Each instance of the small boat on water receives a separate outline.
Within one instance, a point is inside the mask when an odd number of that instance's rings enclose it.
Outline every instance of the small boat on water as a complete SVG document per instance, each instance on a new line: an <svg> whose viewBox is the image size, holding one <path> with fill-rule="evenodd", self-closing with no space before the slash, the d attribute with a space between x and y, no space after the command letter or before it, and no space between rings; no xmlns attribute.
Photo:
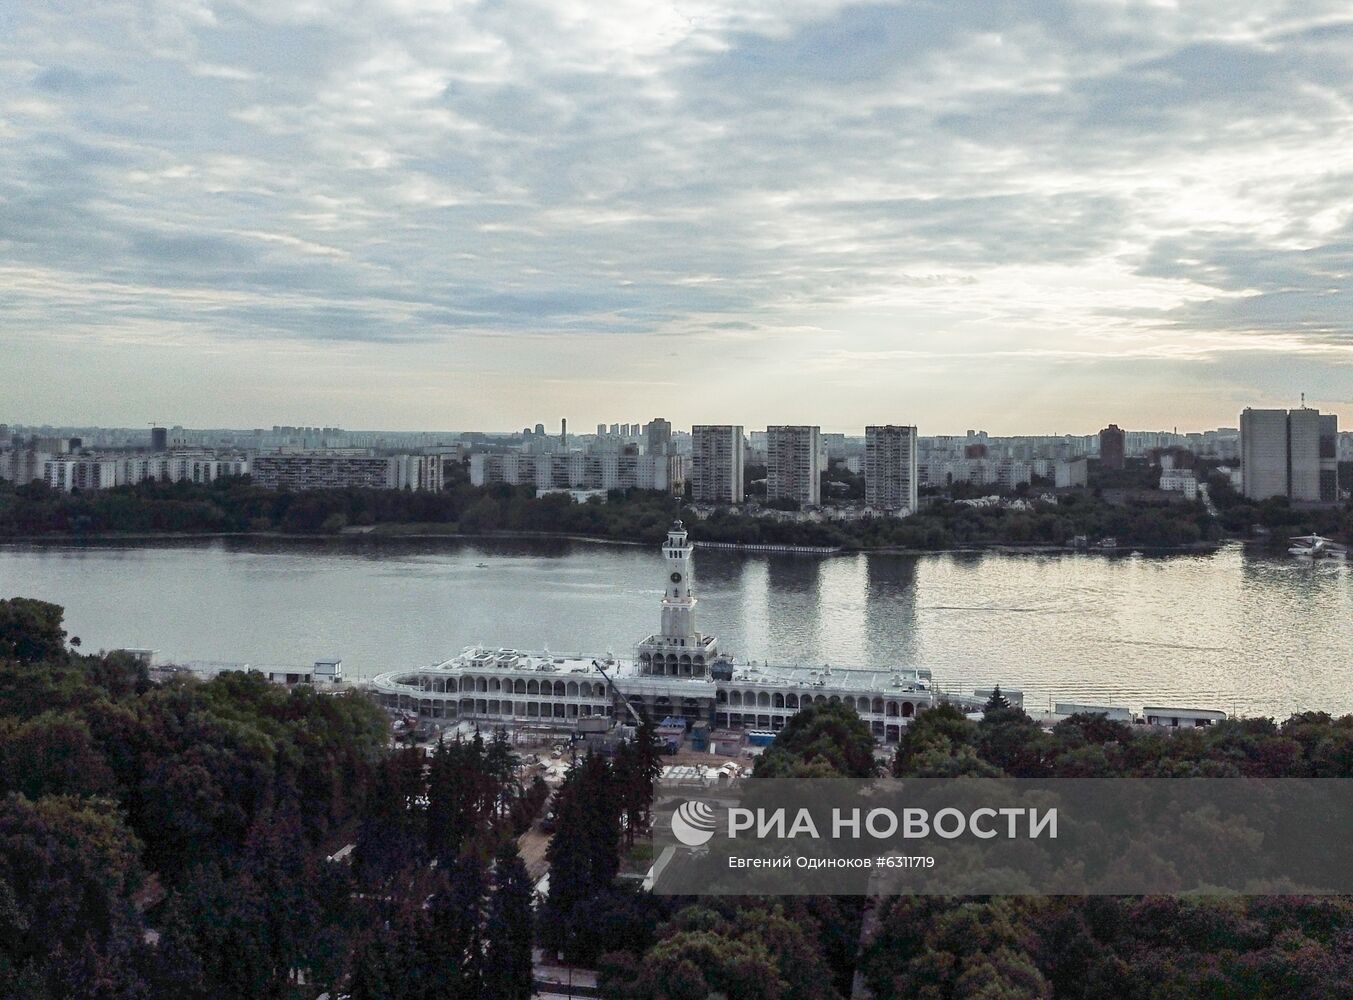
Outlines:
<svg viewBox="0 0 1353 1000"><path fill-rule="evenodd" d="M488 564L482 561L475 564L475 568L489 568Z"/></svg>
<svg viewBox="0 0 1353 1000"><path fill-rule="evenodd" d="M1348 552L1347 547L1334 542L1330 539L1320 535L1307 535L1305 536L1294 536L1288 540L1292 543L1288 550L1289 554L1296 557L1306 559L1333 558L1345 558Z"/></svg>

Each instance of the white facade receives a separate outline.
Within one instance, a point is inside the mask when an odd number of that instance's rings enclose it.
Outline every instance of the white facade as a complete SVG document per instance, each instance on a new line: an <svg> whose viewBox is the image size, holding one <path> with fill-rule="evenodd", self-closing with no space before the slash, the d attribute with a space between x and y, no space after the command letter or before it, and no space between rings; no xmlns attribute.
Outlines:
<svg viewBox="0 0 1353 1000"><path fill-rule="evenodd" d="M1187 469L1168 469L1163 471L1159 483L1159 490L1166 492L1181 492L1188 500L1195 500L1198 495L1198 484L1194 471Z"/></svg>
<svg viewBox="0 0 1353 1000"><path fill-rule="evenodd" d="M804 507L817 507L821 502L822 443L819 426L779 425L768 427L766 433L767 473L767 500L789 499Z"/></svg>
<svg viewBox="0 0 1353 1000"><path fill-rule="evenodd" d="M160 481L209 483L223 477L247 475L250 471L248 460L242 457L218 458L210 454L159 454L117 459L117 476L119 485L132 485L145 481Z"/></svg>
<svg viewBox="0 0 1353 1000"><path fill-rule="evenodd" d="M1080 487L1084 489L1088 484L1088 462L1084 457L1070 460L1060 460L1055 463L1053 469L1054 487L1060 489Z"/></svg>
<svg viewBox="0 0 1353 1000"><path fill-rule="evenodd" d="M32 481L46 478L46 463L58 457L56 453L32 447L18 447L0 451L0 478L24 486Z"/></svg>
<svg viewBox="0 0 1353 1000"><path fill-rule="evenodd" d="M1031 483L1033 475L1033 466L1028 462L1009 460L995 460L988 458L977 458L946 461L932 461L920 467L919 471L923 482L933 486L946 486L960 482L983 486L994 485L1006 490L1012 490L1022 483Z"/></svg>
<svg viewBox="0 0 1353 1000"><path fill-rule="evenodd" d="M475 454L470 457L470 476L472 485L481 486L496 483L533 486L538 490L567 489L571 490L618 489L673 490L680 481L684 457L664 454L648 455L613 453L524 454L515 452L503 454Z"/></svg>
<svg viewBox="0 0 1353 1000"><path fill-rule="evenodd" d="M918 507L918 440L915 426L871 425L865 428L865 447L864 470L866 504L876 509L904 514L914 513Z"/></svg>
<svg viewBox="0 0 1353 1000"><path fill-rule="evenodd" d="M720 504L740 504L745 500L744 483L745 444L742 425L695 425L692 430L692 448L690 478L692 499L696 502Z"/></svg>
<svg viewBox="0 0 1353 1000"><path fill-rule="evenodd" d="M717 649L717 638L699 633L695 620L696 600L692 585L693 551L683 527L677 523L663 546L660 570L663 587L661 630L639 642L633 662L613 656L473 647L435 666L392 671L376 677L370 686L382 705L392 710L414 712L430 721L472 719L508 726L573 727L581 719L599 716L628 720L622 698L655 720L671 716L706 722L719 728L779 731L796 712L810 705L838 701L852 706L878 740L894 744L912 718L937 702L928 670L905 667L866 669L780 666L755 662L740 664ZM980 708L982 699L950 698L965 708Z"/></svg>
<svg viewBox="0 0 1353 1000"><path fill-rule="evenodd" d="M43 477L50 488L61 491L109 489L117 485L117 463L113 460L101 460L86 458L50 459L44 463Z"/></svg>

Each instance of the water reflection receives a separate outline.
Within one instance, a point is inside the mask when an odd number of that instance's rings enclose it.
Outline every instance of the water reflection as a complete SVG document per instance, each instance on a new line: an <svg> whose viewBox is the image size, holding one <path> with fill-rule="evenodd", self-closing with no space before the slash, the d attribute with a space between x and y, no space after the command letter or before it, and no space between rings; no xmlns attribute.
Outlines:
<svg viewBox="0 0 1353 1000"><path fill-rule="evenodd" d="M850 667L908 663L929 667L944 687L969 690L996 682L1026 690L1031 705L1055 699L1132 705L1184 703L1277 714L1308 707L1353 711L1353 575L1347 565L1253 557L1232 546L1214 555L1168 558L970 554L915 557L851 555L825 559L702 551L695 557L700 626L739 657ZM658 622L657 604L666 574L652 548L533 540L250 539L164 542L152 545L22 546L0 548L0 594L36 596L67 605L69 629L90 647L156 647L172 658L295 664L338 653L354 675L438 660L473 642L624 654Z"/></svg>

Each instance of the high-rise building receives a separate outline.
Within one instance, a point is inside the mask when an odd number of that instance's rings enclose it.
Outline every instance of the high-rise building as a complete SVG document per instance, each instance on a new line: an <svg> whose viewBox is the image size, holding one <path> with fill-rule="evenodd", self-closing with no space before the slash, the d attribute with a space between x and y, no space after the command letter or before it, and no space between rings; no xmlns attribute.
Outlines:
<svg viewBox="0 0 1353 1000"><path fill-rule="evenodd" d="M1288 412L1288 495L1290 499L1308 502L1318 502L1320 498L1320 431L1321 415L1318 410L1302 408Z"/></svg>
<svg viewBox="0 0 1353 1000"><path fill-rule="evenodd" d="M162 452L167 450L168 444L168 431L166 427L151 427L151 452Z"/></svg>
<svg viewBox="0 0 1353 1000"><path fill-rule="evenodd" d="M645 453L652 455L664 455L669 453L672 437L672 425L669 421L660 417L656 417L643 427Z"/></svg>
<svg viewBox="0 0 1353 1000"><path fill-rule="evenodd" d="M918 471L917 434L915 426L871 425L865 428L865 460L864 467L866 504L876 508L907 514L915 513L918 505Z"/></svg>
<svg viewBox="0 0 1353 1000"><path fill-rule="evenodd" d="M1337 416L1304 407L1293 410L1245 408L1240 418L1240 443L1243 493L1248 499L1261 500L1279 496L1302 502L1337 501Z"/></svg>
<svg viewBox="0 0 1353 1000"><path fill-rule="evenodd" d="M692 499L697 502L724 504L738 504L744 501L744 452L743 427L739 425L696 425L692 430L691 482L692 486Z"/></svg>
<svg viewBox="0 0 1353 1000"><path fill-rule="evenodd" d="M1287 410L1245 408L1240 418L1242 480L1244 495L1252 500L1288 495Z"/></svg>
<svg viewBox="0 0 1353 1000"><path fill-rule="evenodd" d="M1320 501L1325 502L1337 502L1339 498L1338 477L1338 447L1339 437L1337 416L1333 414L1320 414L1319 448L1320 476Z"/></svg>
<svg viewBox="0 0 1353 1000"><path fill-rule="evenodd" d="M820 427L801 425L779 425L767 427L767 500L793 500L803 507L820 506L821 450Z"/></svg>
<svg viewBox="0 0 1353 1000"><path fill-rule="evenodd" d="M1120 470L1124 468L1126 451L1126 434L1115 424L1111 424L1099 433L1100 444L1100 466L1104 469Z"/></svg>

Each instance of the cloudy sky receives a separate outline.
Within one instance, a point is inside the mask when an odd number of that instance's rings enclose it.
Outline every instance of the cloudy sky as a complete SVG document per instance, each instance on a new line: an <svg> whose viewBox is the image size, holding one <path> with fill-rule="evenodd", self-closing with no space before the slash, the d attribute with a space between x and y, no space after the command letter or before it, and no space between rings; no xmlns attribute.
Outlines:
<svg viewBox="0 0 1353 1000"><path fill-rule="evenodd" d="M1296 405L1299 393L1353 425L1353 11L1346 1L839 3L828 0L365 0L0 0L0 421L250 427L278 423L505 429L567 416L574 428L664 415L675 422L816 422L833 431L875 422L916 422L926 434L980 427L1006 433L1233 424L1242 405Z"/></svg>

